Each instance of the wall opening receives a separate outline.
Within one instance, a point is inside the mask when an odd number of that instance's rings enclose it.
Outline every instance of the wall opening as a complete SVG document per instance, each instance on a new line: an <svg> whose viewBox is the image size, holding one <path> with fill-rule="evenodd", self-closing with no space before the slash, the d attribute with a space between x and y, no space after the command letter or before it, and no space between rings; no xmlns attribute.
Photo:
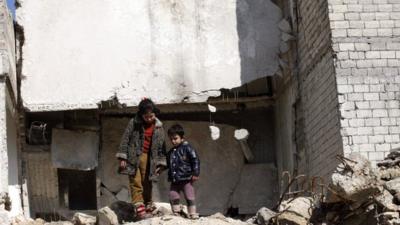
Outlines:
<svg viewBox="0 0 400 225"><path fill-rule="evenodd" d="M59 197L60 195L60 205L65 207L71 210L90 210L97 209L96 190L96 174L94 170L90 171L85 171L62 169L58 169Z"/></svg>

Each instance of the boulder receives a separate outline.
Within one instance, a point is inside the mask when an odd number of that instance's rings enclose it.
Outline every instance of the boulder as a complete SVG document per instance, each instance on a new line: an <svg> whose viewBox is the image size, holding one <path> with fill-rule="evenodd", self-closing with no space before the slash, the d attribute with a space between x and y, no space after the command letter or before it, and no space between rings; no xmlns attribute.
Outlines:
<svg viewBox="0 0 400 225"><path fill-rule="evenodd" d="M75 225L96 225L96 217L82 213L78 213L80 212L74 214L72 221L74 224Z"/></svg>
<svg viewBox="0 0 400 225"><path fill-rule="evenodd" d="M115 214L113 210L112 211L109 207L105 207L98 210L97 222L98 220L98 225L119 225L118 218L116 214Z"/></svg>

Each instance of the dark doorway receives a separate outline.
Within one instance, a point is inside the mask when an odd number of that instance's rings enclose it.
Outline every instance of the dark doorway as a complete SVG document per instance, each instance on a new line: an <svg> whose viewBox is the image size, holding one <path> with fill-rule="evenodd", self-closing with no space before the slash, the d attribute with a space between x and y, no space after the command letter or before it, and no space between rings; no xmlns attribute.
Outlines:
<svg viewBox="0 0 400 225"><path fill-rule="evenodd" d="M59 192L60 194L60 204L65 207L69 208L71 210L90 210L97 209L96 190L96 174L94 170L90 171L86 171L63 169L58 169Z"/></svg>

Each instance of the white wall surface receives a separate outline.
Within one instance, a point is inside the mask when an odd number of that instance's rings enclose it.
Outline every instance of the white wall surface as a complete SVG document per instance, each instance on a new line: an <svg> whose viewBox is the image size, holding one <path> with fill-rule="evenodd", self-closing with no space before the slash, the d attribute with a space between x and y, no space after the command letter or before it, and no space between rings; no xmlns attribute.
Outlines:
<svg viewBox="0 0 400 225"><path fill-rule="evenodd" d="M79 0L65 0L61 1L47 0L36 1L28 0L19 0L22 6L17 11L17 22L24 27L25 41L23 48L23 77L21 90L24 106L33 111L59 110L97 107L96 103L116 95L121 102L130 105L136 105L143 96L151 97L158 103L166 103L181 102L186 95L193 102L206 100L209 95L219 95L219 89L236 87L260 77L274 75L278 69L279 63L278 57L281 34L277 24L281 19L281 10L269 0L134 0Z"/></svg>

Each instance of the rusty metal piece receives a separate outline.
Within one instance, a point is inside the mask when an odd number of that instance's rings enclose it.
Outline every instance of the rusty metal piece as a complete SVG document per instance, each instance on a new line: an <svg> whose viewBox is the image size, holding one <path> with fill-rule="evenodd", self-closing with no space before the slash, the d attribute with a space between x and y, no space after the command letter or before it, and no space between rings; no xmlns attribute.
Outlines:
<svg viewBox="0 0 400 225"><path fill-rule="evenodd" d="M296 176L297 177L291 179L289 183L281 195L281 196L276 206L275 204L275 207L272 208L276 210L282 202L284 198L288 192L292 184L299 179L303 177L306 177L306 175L300 175Z"/></svg>

